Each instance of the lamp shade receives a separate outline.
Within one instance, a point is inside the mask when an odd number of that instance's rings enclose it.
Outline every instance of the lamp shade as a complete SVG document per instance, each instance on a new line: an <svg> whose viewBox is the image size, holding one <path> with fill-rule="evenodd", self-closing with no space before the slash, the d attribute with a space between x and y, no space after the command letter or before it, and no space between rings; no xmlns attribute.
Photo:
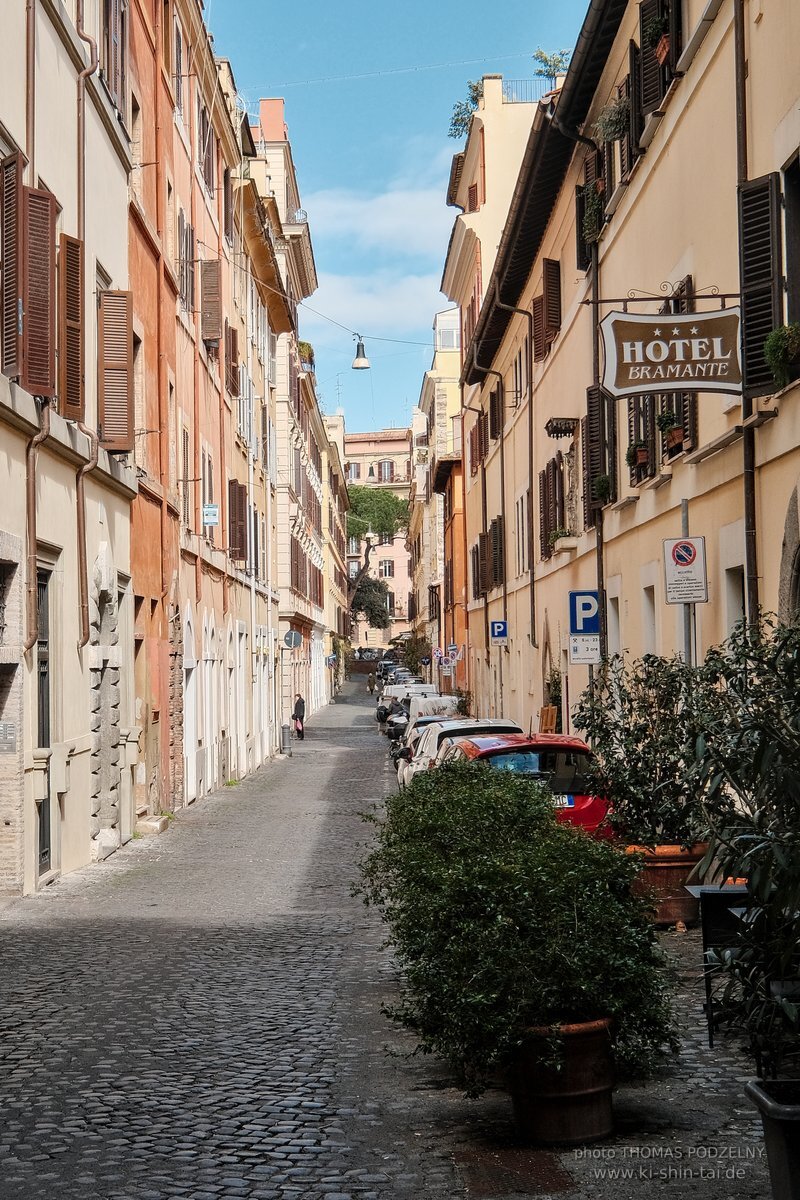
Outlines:
<svg viewBox="0 0 800 1200"><path fill-rule="evenodd" d="M357 341L356 354L352 364L352 369L370 369L370 363L366 355L363 339L359 335Z"/></svg>

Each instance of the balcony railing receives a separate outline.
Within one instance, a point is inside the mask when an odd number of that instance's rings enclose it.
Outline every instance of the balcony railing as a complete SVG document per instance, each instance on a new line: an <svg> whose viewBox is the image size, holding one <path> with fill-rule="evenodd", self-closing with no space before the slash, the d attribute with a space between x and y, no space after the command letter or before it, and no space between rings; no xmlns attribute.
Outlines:
<svg viewBox="0 0 800 1200"><path fill-rule="evenodd" d="M552 90L550 79L539 77L525 79L515 80L503 80L502 87L502 101L507 104L530 103L536 103L548 92Z"/></svg>

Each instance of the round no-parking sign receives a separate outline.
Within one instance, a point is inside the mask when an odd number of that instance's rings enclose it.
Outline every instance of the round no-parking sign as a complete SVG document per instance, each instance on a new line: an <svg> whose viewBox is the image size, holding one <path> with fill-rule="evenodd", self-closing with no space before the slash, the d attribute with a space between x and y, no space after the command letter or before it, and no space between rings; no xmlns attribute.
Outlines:
<svg viewBox="0 0 800 1200"><path fill-rule="evenodd" d="M675 564L679 567L687 567L692 565L697 557L697 549L695 543L689 540L684 539L675 543L672 548L672 557Z"/></svg>
<svg viewBox="0 0 800 1200"><path fill-rule="evenodd" d="M663 543L664 553L666 603L671 604L688 604L708 602L708 596L705 549L705 539L701 537L684 537L676 539L665 539Z"/></svg>

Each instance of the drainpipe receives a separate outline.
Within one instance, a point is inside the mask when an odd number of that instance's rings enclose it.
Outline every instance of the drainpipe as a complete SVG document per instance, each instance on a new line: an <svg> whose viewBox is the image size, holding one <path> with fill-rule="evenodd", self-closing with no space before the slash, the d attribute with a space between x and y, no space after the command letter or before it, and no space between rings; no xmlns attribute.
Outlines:
<svg viewBox="0 0 800 1200"><path fill-rule="evenodd" d="M507 573L505 567L505 540L506 518L505 487L505 452L504 448L505 402L504 379L501 373L493 369L481 367L476 358L475 366L484 372L484 376L493 375L498 379L501 410L500 449L501 501L501 513L504 543L503 550L504 567L503 576L503 618L507 623L508 615L508 604ZM507 645L504 649L509 652Z"/></svg>
<svg viewBox="0 0 800 1200"><path fill-rule="evenodd" d="M26 599L27 621L27 634L23 646L25 653L31 650L38 638L37 542L36 479L36 467L38 455L38 447L49 437L51 421L51 412L49 401L45 400L42 407L40 428L29 443L26 452L26 514L27 536L27 586Z"/></svg>
<svg viewBox="0 0 800 1200"><path fill-rule="evenodd" d="M744 506L746 598L748 622L752 625L759 621L759 586L757 552L757 520L755 474L755 429L745 424L753 412L752 398L743 391L742 403L743 429L743 494ZM744 0L735 0L734 6L737 182L741 185L747 181L749 172L748 163L747 93L746 89L747 69Z"/></svg>
<svg viewBox="0 0 800 1200"><path fill-rule="evenodd" d="M158 284L156 300L157 312L156 328L157 344L157 374L159 431L159 480L162 490L160 501L160 520L161 542L160 553L161 601L163 605L171 588L167 575L167 548L170 543L170 523L167 504L170 480L169 474L170 436L175 434L170 428L164 344L164 306L163 302L164 282L164 254L166 222L166 199L164 182L164 158L161 152L162 119L161 114L161 67L158 55L154 55L155 152L156 188L156 223L161 247L157 261ZM154 28L156 46L163 46L163 8L156 3Z"/></svg>
<svg viewBox="0 0 800 1200"><path fill-rule="evenodd" d="M96 432L88 427L83 421L78 421L78 429L89 439L90 447L89 460L79 468L76 477L78 571L80 624L79 651L89 643L90 631L88 595L86 525L85 477L96 468L99 455L99 442ZM99 61L96 42L83 28L84 10L83 0L78 0L77 13L77 32L80 39L88 45L90 60L88 65L79 73L77 83L77 177L78 237L85 242L85 91L86 79L97 71Z"/></svg>
<svg viewBox="0 0 800 1200"><path fill-rule="evenodd" d="M37 550L36 471L39 447L49 435L51 417L49 404L46 400L42 406L40 427L29 443L26 450L26 526L27 548L26 609L26 635L23 645L26 654L38 639L38 597L36 571ZM35 137L35 73L36 51L35 0L26 0L26 155L28 160L29 178L34 177Z"/></svg>
<svg viewBox="0 0 800 1200"><path fill-rule="evenodd" d="M499 298L499 285L495 287L495 304L499 309L526 317L528 325L528 361L527 365L529 396L528 419L528 471L530 498L528 506L528 515L530 535L528 541L529 565L530 625L529 637L532 648L538 648L536 633L535 580L534 553L534 540L532 511L534 464L534 417L533 394L533 317L531 311L502 303Z"/></svg>
<svg viewBox="0 0 800 1200"><path fill-rule="evenodd" d="M607 658L607 614L604 567L603 512L602 505L596 508L596 568L600 623L600 649L601 661ZM593 328L592 339L593 384L598 387L600 383L599 314L600 297L599 292L599 272L600 266L598 245L596 241L592 243L591 260L591 297ZM605 412L602 423L603 437L607 447Z"/></svg>

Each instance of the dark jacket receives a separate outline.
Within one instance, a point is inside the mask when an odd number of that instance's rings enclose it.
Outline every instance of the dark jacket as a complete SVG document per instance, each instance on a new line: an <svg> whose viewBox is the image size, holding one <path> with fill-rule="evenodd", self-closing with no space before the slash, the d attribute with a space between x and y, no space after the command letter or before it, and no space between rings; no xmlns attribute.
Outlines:
<svg viewBox="0 0 800 1200"><path fill-rule="evenodd" d="M302 722L304 722L306 708L304 699L302 697L296 701L292 714L293 719L298 719Z"/></svg>

